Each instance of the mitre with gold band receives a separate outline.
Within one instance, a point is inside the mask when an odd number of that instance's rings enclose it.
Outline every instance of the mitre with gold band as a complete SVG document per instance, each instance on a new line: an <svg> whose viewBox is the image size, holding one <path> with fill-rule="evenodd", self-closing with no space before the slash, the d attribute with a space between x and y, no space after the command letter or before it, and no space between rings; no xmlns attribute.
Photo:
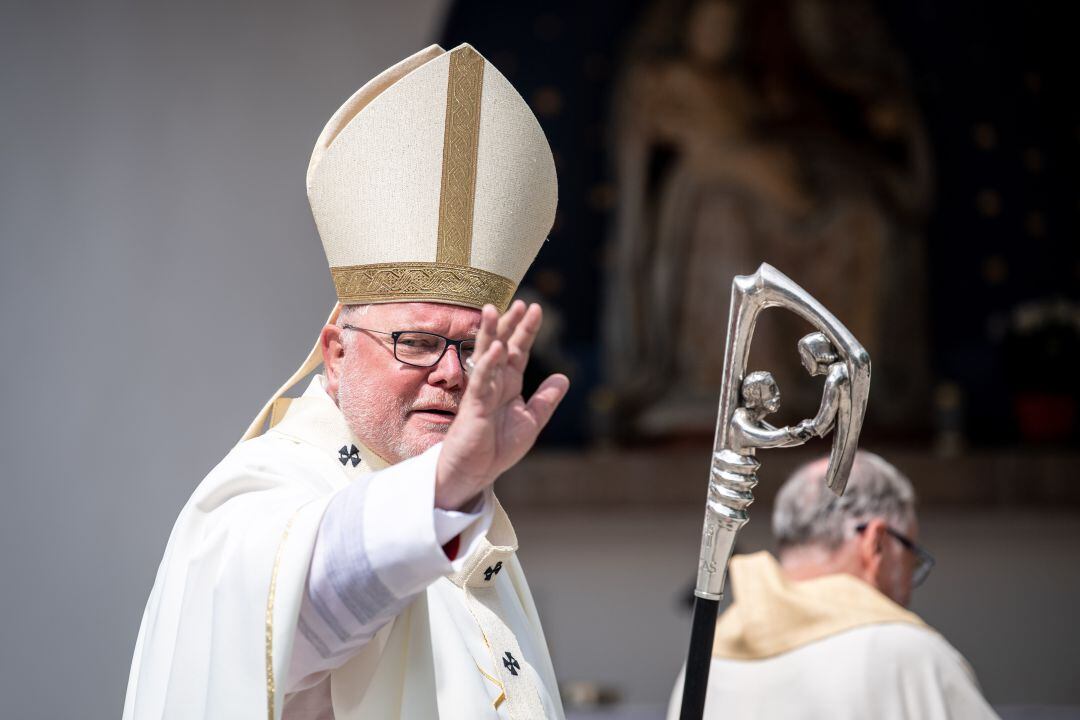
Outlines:
<svg viewBox="0 0 1080 720"><path fill-rule="evenodd" d="M505 77L470 45L464 44L448 52L434 45L394 65L364 85L333 115L318 138L307 171L307 192L339 300L327 322L335 321L341 305L414 301L439 302L478 308L490 303L504 311L553 224L557 199L556 173L548 141L529 107ZM322 362L318 341L306 360L257 415L242 440L260 434L269 416L271 427L289 401L281 396Z"/></svg>

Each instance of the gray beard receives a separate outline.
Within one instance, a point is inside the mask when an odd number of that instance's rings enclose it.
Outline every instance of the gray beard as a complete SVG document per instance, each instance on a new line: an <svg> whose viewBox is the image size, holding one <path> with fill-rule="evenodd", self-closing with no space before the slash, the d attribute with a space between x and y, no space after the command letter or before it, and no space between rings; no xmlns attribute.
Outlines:
<svg viewBox="0 0 1080 720"><path fill-rule="evenodd" d="M339 382L337 403L352 433L373 451L388 462L395 463L418 454L403 437L403 429L408 417L408 407L391 399L362 377L355 383Z"/></svg>
<svg viewBox="0 0 1080 720"><path fill-rule="evenodd" d="M391 397L376 383L362 376L352 383L343 380L339 384L337 403L352 433L370 449L388 462L395 463L422 454L439 440L429 438L411 438L406 436L405 430L413 404L400 402ZM449 424L424 423L419 426L422 430L445 435Z"/></svg>

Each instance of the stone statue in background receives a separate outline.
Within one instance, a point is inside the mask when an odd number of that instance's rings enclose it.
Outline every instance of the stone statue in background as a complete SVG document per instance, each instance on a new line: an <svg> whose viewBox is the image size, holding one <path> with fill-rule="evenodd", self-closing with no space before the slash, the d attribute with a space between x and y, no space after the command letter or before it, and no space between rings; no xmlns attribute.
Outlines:
<svg viewBox="0 0 1080 720"><path fill-rule="evenodd" d="M645 15L623 69L615 104L615 167L619 195L605 312L608 430L617 437L674 437L710 434L723 363L722 318L727 314L729 279L766 261L788 270L880 358L876 419L902 428L918 409L927 387L921 338L922 252L919 228L931 195L929 150L904 69L868 1L810 0L801 3L656 0ZM791 406L800 412L817 402L785 351L806 329L799 321L783 317L760 328L753 363L770 367L780 385L791 388ZM896 335L910 339L903 346L891 344Z"/></svg>

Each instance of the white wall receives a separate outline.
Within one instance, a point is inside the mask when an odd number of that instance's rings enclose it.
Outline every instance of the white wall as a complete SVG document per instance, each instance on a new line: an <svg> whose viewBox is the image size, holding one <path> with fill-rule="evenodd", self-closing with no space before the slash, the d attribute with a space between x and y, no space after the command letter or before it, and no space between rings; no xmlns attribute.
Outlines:
<svg viewBox="0 0 1080 720"><path fill-rule="evenodd" d="M332 287L305 198L304 176L311 147L327 118L363 81L436 38L445 0L399 0L393 3L255 1L223 2L56 2L38 0L0 5L0 364L2 379L0 545L0 716L12 718L118 718L139 618L174 517L193 487L237 438L263 401L305 356L333 301Z"/></svg>

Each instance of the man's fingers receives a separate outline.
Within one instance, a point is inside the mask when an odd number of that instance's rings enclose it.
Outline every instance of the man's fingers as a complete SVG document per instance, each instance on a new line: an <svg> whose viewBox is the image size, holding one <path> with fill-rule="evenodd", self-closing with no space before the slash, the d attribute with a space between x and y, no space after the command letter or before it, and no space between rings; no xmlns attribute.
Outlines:
<svg viewBox="0 0 1080 720"><path fill-rule="evenodd" d="M519 372L524 372L532 345L542 324L542 310L539 304L534 303L529 306L522 319L517 325L507 343L510 365Z"/></svg>
<svg viewBox="0 0 1080 720"><path fill-rule="evenodd" d="M526 408L537 424L538 429L542 429L550 419L555 410L568 391L570 382L566 376L561 374L554 374L544 380L528 401Z"/></svg>
<svg viewBox="0 0 1080 720"><path fill-rule="evenodd" d="M506 362L507 355L505 344L495 339L484 354L475 356L480 359L475 362L474 369L470 376L466 396L471 396L486 406L492 405L498 398L498 376Z"/></svg>
<svg viewBox="0 0 1080 720"><path fill-rule="evenodd" d="M504 314L499 318L496 338L505 343L507 343L513 332L525 314L526 310L526 304L521 300L515 300Z"/></svg>
<svg viewBox="0 0 1080 720"><path fill-rule="evenodd" d="M480 326L478 331L474 353L477 359L483 356L490 345L497 337L498 312L494 305L487 304L482 307L481 314Z"/></svg>

